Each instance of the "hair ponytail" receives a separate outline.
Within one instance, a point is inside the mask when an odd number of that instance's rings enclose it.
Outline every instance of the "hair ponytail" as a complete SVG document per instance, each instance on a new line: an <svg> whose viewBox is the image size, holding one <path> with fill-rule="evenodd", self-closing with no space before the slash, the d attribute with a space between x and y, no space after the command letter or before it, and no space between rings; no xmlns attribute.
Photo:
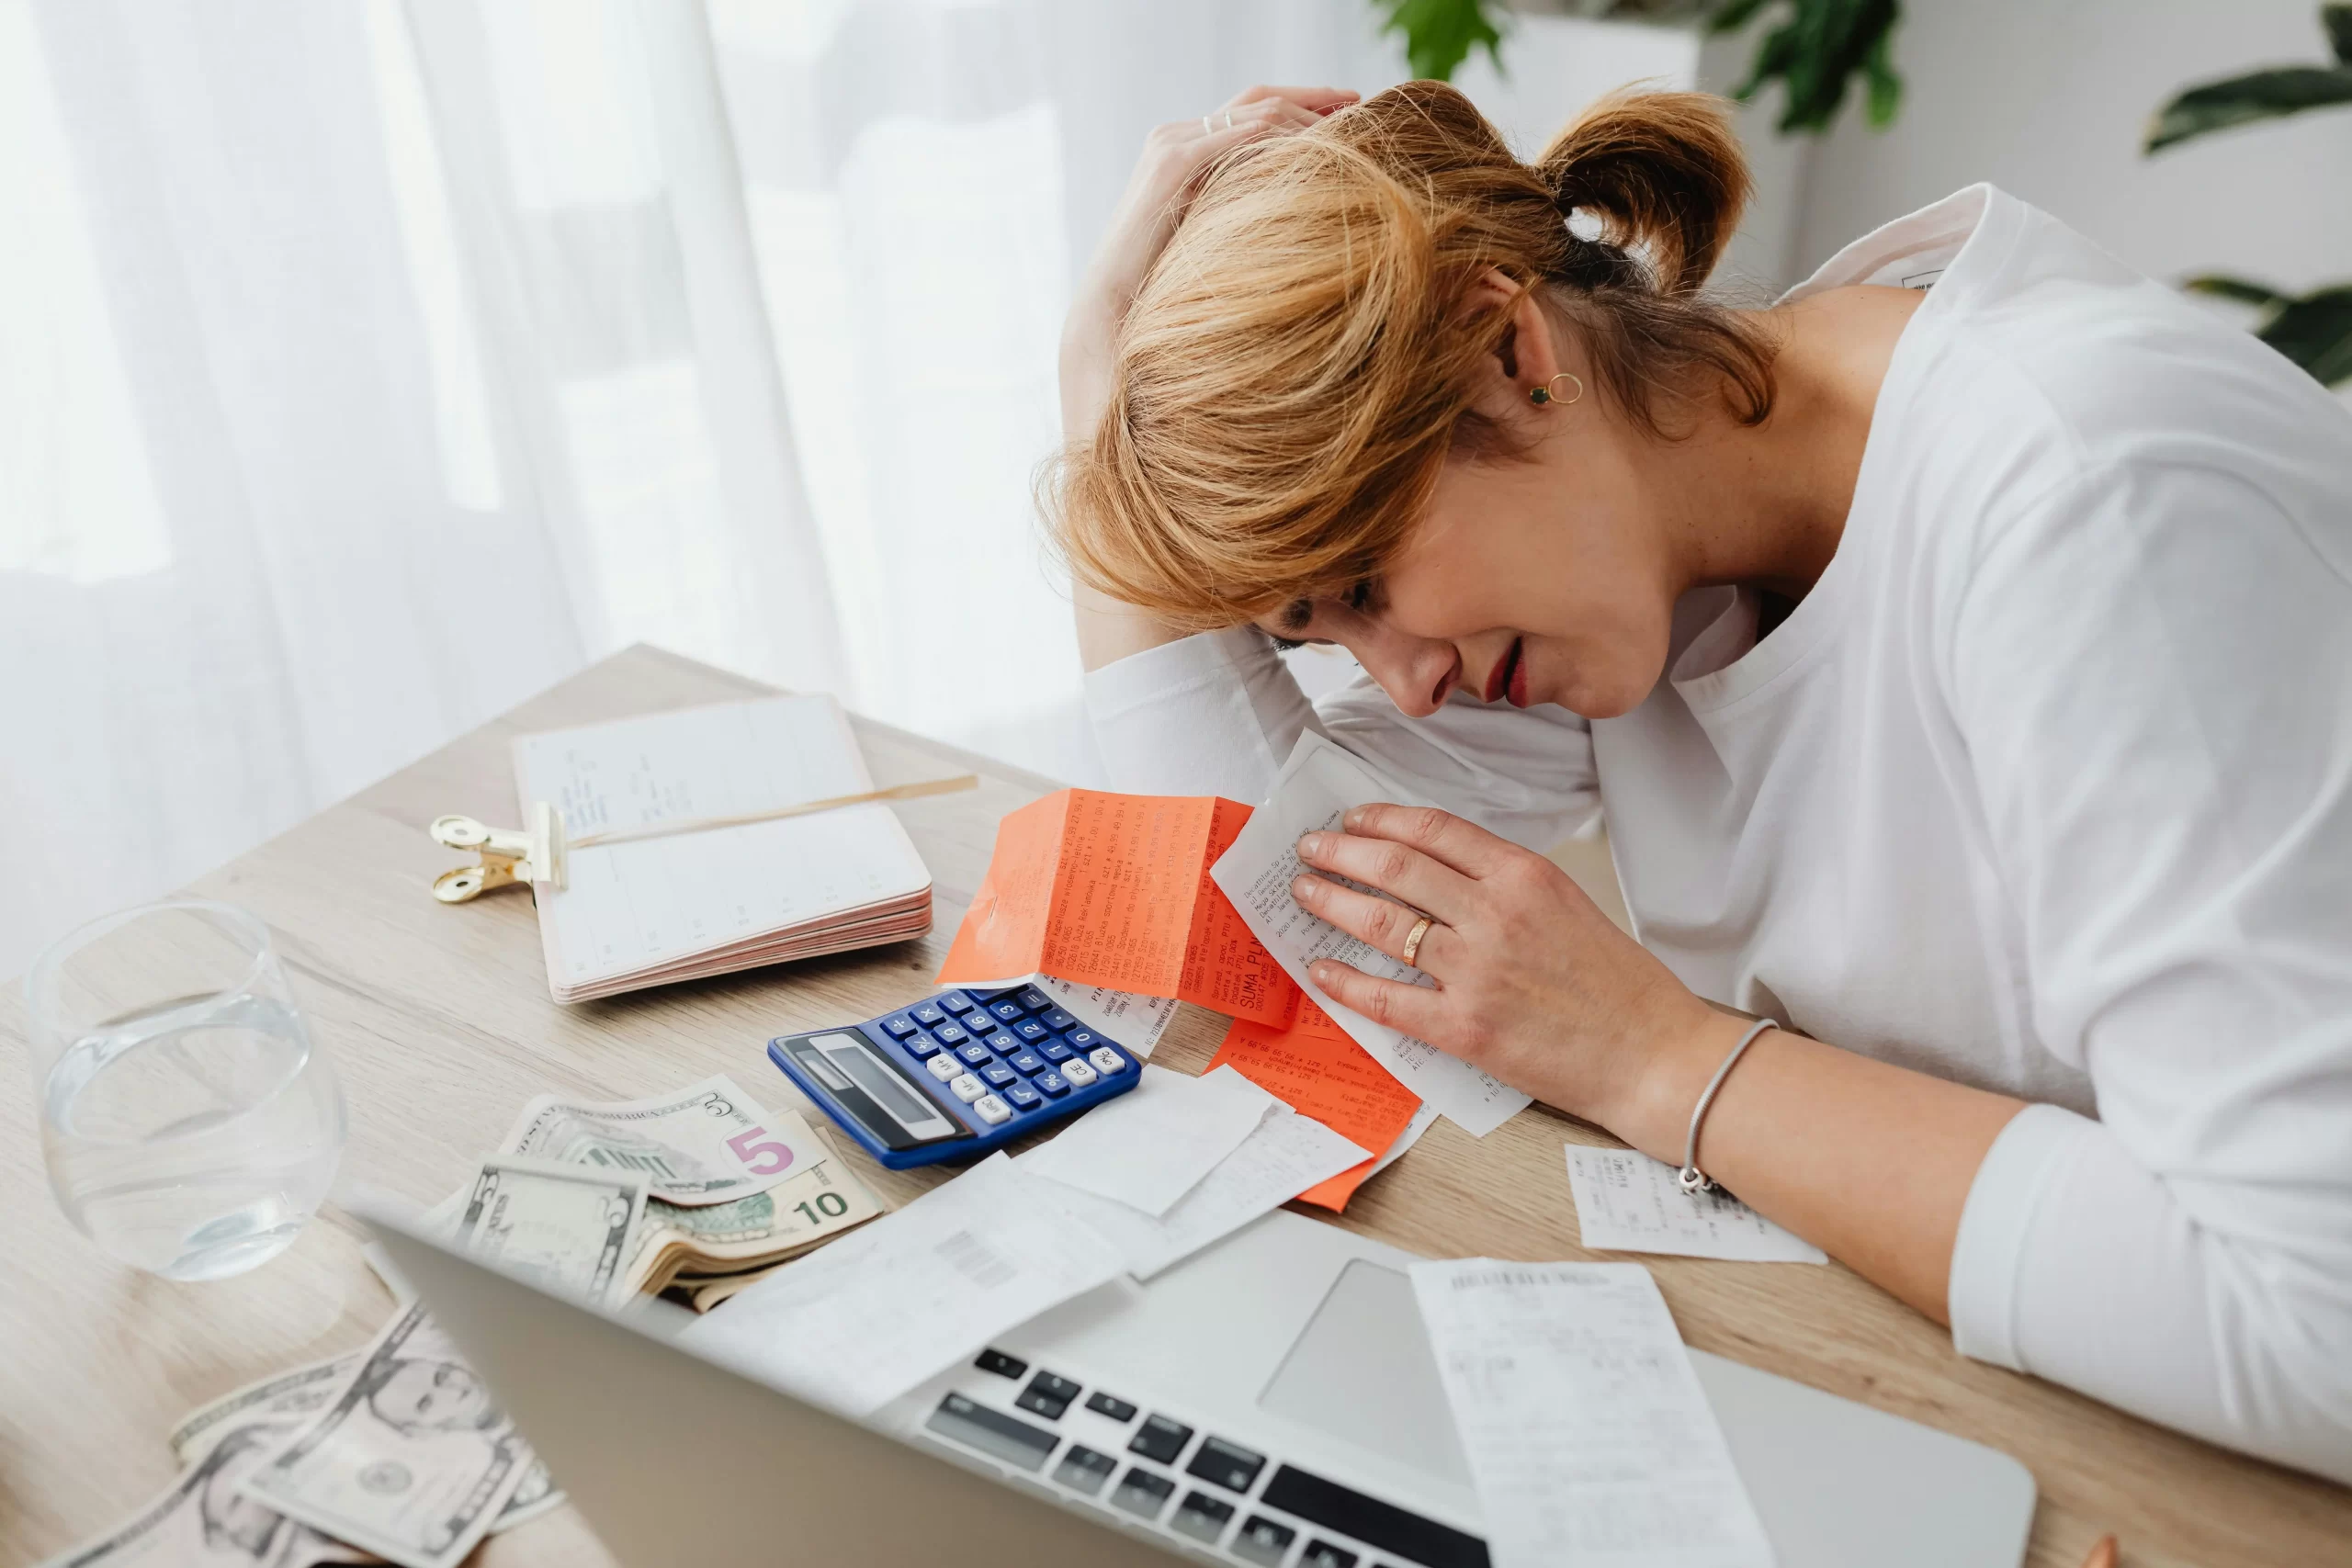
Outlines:
<svg viewBox="0 0 2352 1568"><path fill-rule="evenodd" d="M1746 162L1718 99L1701 94L1618 92L1596 103L1555 136L1535 165L1563 216L1588 211L1601 220L1606 243L1621 250L1638 248L1647 254L1655 288L1663 294L1694 294L1713 272L1747 205L1751 186Z"/></svg>
<svg viewBox="0 0 2352 1568"><path fill-rule="evenodd" d="M1600 392L1641 430L1673 440L1685 421L1662 415L1715 399L1740 423L1759 423L1771 411L1773 345L1753 324L1700 295L1747 203L1749 177L1721 100L1688 93L1618 93L1579 116L1532 165L1522 163L1465 96L1443 83L1411 82L1333 115L1310 132L1248 144L1214 169L1132 305L1121 332L1109 405L1091 440L1069 447L1046 495L1054 541L1079 581L1179 626L1203 629L1261 616L1295 599L1334 596L1384 569L1418 523L1449 453L1509 447L1470 406L1469 389L1498 345L1508 318L1464 319L1467 291L1494 272L1532 291L1582 346ZM1599 221L1598 238L1580 237L1570 221L1579 212Z"/></svg>

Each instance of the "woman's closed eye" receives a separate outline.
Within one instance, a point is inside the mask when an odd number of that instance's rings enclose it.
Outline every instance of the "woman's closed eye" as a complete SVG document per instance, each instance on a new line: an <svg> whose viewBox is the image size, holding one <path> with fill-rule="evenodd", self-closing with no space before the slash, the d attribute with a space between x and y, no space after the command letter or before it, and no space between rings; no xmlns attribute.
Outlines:
<svg viewBox="0 0 2352 1568"><path fill-rule="evenodd" d="M1279 650L1286 653L1309 644L1329 644L1338 638L1308 635L1317 618L1318 603L1360 616L1370 616L1385 606L1385 592L1377 578L1362 578L1335 598L1320 601L1306 598L1295 599L1271 617L1271 624L1261 624Z"/></svg>

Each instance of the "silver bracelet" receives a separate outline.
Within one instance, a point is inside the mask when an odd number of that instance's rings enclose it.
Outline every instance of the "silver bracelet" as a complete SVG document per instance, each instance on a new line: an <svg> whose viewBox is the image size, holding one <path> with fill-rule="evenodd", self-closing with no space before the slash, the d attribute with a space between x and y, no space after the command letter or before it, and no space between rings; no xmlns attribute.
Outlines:
<svg viewBox="0 0 2352 1568"><path fill-rule="evenodd" d="M1719 1089L1751 1043L1765 1032L1778 1027L1773 1020L1766 1019L1754 1023L1732 1048L1699 1098L1690 1121L1685 1158L1678 1179L1683 1191L1693 1195L1715 1190L1717 1184L1697 1167L1697 1150L1702 1122Z"/></svg>

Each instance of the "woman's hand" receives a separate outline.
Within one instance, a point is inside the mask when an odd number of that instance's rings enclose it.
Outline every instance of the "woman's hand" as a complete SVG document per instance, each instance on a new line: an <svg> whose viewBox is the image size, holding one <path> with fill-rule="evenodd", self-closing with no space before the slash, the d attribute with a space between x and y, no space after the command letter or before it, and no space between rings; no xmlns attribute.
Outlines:
<svg viewBox="0 0 2352 1568"><path fill-rule="evenodd" d="M1160 125L1150 133L1125 195L1074 301L1063 337L1061 370L1065 437L1080 440L1092 427L1107 397L1111 344L1132 299L1182 217L1184 206L1203 174L1225 152L1262 137L1296 132L1317 124L1322 117L1356 102L1360 95L1343 88L1260 86L1250 88L1206 115Z"/></svg>
<svg viewBox="0 0 2352 1568"><path fill-rule="evenodd" d="M1338 961L1320 961L1309 972L1317 985L1346 1007L1425 1040L1556 1107L1601 1124L1645 1151L1679 1161L1681 1128L1673 1125L1672 1097L1646 1091L1653 1069L1665 1061L1724 1049L1715 1038L1740 1023L1712 1010L1607 919L1565 873L1549 861L1442 810L1371 804L1349 811L1342 832L1310 833L1297 846L1306 866L1388 894L1380 898L1313 874L1297 877L1292 889L1302 908L1398 959L1421 911L1434 918L1416 953L1416 965L1437 980L1436 989L1373 977Z"/></svg>

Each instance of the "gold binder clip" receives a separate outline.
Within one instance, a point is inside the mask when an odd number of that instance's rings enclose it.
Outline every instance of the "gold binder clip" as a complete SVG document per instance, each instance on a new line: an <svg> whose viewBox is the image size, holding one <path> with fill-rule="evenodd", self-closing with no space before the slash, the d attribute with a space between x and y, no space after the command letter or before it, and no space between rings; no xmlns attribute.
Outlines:
<svg viewBox="0 0 2352 1568"><path fill-rule="evenodd" d="M479 863L458 867L443 874L433 885L434 897L445 903L460 903L508 884L551 884L560 890L565 886L566 841L561 816L549 802L535 802L528 830L493 829L469 817L454 814L436 818L428 829L436 842L452 849L480 851Z"/></svg>

